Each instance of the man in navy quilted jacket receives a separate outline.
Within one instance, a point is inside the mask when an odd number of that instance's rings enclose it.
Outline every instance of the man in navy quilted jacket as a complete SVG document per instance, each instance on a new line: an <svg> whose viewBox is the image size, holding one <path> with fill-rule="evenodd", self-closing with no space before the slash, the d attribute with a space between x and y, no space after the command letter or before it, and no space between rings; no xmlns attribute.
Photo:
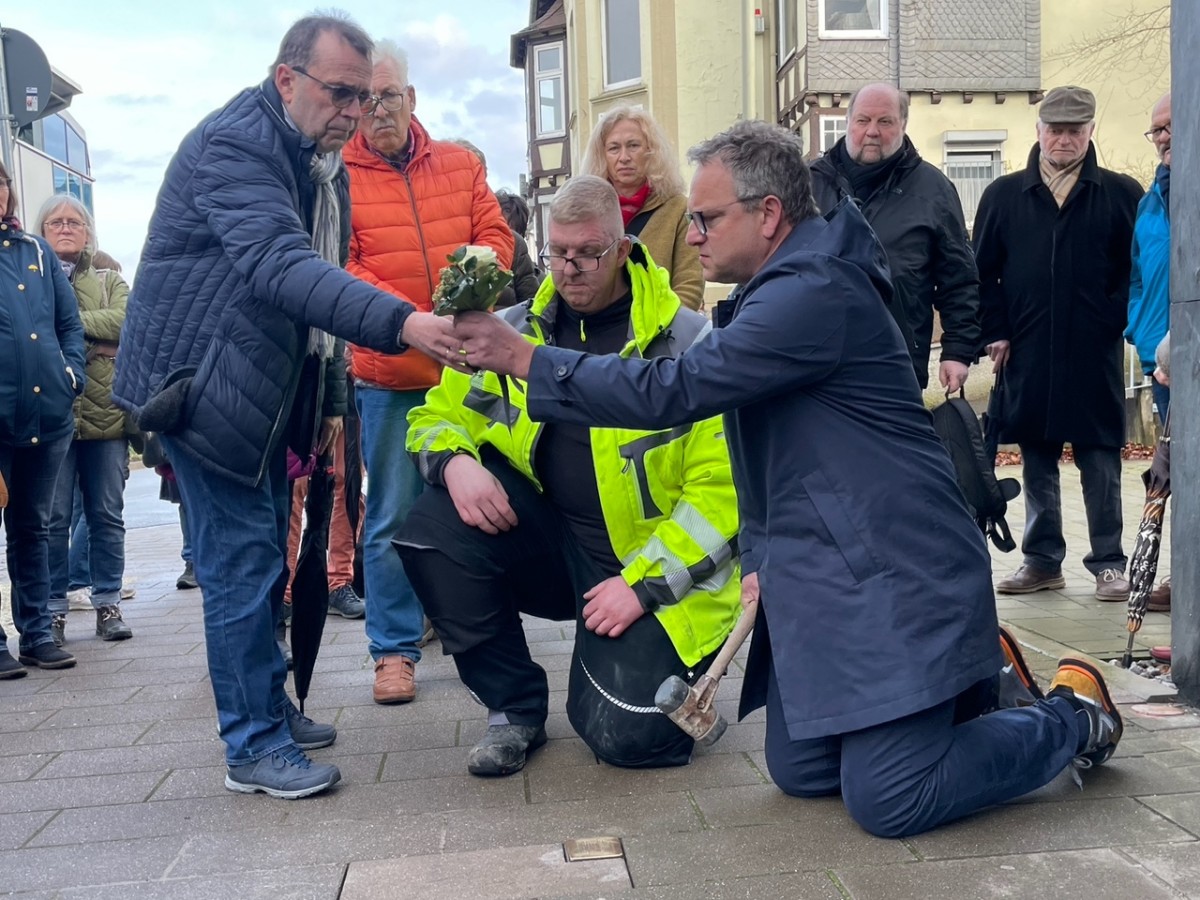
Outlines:
<svg viewBox="0 0 1200 900"><path fill-rule="evenodd" d="M371 40L356 24L335 14L300 19L287 32L265 82L242 92L187 135L166 172L129 302L114 392L116 402L133 413L141 429L161 433L189 514L196 577L203 592L209 670L228 767L227 789L292 799L322 791L340 780L336 766L310 762L303 751L333 744L336 730L303 717L285 694L286 664L272 636L287 577L285 558L289 503L285 453L290 446L302 459L339 430L340 421L321 418L325 374L337 337L384 352L401 353L411 346L438 358L458 359L459 344L448 324L344 272L350 231L348 181L339 151L356 131L364 108L371 108Z"/></svg>

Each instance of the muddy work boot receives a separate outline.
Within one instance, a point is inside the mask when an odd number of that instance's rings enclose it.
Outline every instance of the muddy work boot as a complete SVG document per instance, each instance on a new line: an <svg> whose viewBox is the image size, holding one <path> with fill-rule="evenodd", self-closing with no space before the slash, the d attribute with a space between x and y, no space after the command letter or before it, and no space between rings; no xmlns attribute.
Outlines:
<svg viewBox="0 0 1200 900"><path fill-rule="evenodd" d="M544 726L529 726L510 724L490 725L483 739L468 754L468 771L474 775L495 777L511 775L524 768L528 754L544 744L547 738Z"/></svg>

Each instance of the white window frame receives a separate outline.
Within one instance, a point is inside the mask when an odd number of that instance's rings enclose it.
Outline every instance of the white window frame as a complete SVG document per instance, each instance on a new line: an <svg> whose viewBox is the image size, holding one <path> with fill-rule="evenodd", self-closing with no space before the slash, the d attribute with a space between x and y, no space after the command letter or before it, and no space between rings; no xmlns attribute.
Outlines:
<svg viewBox="0 0 1200 900"><path fill-rule="evenodd" d="M943 159L942 172L954 184L962 203L964 216L969 229L973 227L978 200L986 186L1004 174L1004 143L1006 139L1006 132L1000 132L1005 136L992 138L979 134L974 140L963 140L961 136L949 134L943 140ZM993 174L991 180L985 184L979 185L972 195L967 194L961 181L951 176L950 167L956 162L968 164L973 163L982 163L986 160L991 162Z"/></svg>
<svg viewBox="0 0 1200 900"><path fill-rule="evenodd" d="M607 24L609 0L601 0L600 7L601 26L600 33L601 55L601 71L604 90L611 91L643 84L644 76L644 61L641 49L641 40L642 32L640 16L642 4L638 2L638 59L639 69L636 77L617 82L609 82L608 47L609 34Z"/></svg>
<svg viewBox="0 0 1200 900"><path fill-rule="evenodd" d="M777 32L776 47L778 55L777 68L781 67L797 52L801 44L800 35L803 19L800 7L800 0L776 0L775 8ZM791 12L791 23L795 33L790 35L785 33L786 13L789 8ZM789 47L785 45L789 43L793 45Z"/></svg>
<svg viewBox="0 0 1200 900"><path fill-rule="evenodd" d="M568 118L567 100L565 81L565 47L562 41L533 45L533 98L535 106L535 137L540 138L565 136ZM560 104L561 128L548 130L543 128L540 83L553 78L558 78L560 90ZM557 49L559 53L559 69L539 70L539 50Z"/></svg>
<svg viewBox="0 0 1200 900"><path fill-rule="evenodd" d="M839 139L845 135L848 127L848 116L844 115L821 114L818 118L818 145L821 155L827 153ZM840 133L833 137L833 140L826 145L826 124L841 122Z"/></svg>
<svg viewBox="0 0 1200 900"><path fill-rule="evenodd" d="M826 5L829 0L818 0L818 37L825 40L888 39L889 5L889 0L878 0L880 8L879 13L880 29L838 30L826 29Z"/></svg>

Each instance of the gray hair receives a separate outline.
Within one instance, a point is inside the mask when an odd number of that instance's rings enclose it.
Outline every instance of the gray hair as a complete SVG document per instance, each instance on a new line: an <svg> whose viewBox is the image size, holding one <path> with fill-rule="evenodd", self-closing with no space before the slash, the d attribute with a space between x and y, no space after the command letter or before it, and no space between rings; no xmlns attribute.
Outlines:
<svg viewBox="0 0 1200 900"><path fill-rule="evenodd" d="M704 165L717 160L730 171L738 198L749 211L756 200L766 196L775 196L781 201L784 218L793 225L818 214L812 191L811 175L803 157L803 142L798 135L780 126L757 120L741 120L723 132L691 148L688 152L689 161L698 165Z"/></svg>
<svg viewBox="0 0 1200 900"><path fill-rule="evenodd" d="M907 123L909 116L910 98L908 93L899 89L892 85L882 82L878 82L865 85L854 91L850 98L847 109L847 119L853 118L854 106L857 99L862 92L869 89L883 88L892 92L897 100L901 122Z"/></svg>
<svg viewBox="0 0 1200 900"><path fill-rule="evenodd" d="M311 64L314 47L322 34L331 31L337 34L365 59L372 58L373 42L366 32L351 19L348 14L340 10L319 11L298 20L289 27L281 42L277 56L269 69L272 74L279 65L307 67Z"/></svg>
<svg viewBox="0 0 1200 900"><path fill-rule="evenodd" d="M394 63L400 75L400 81L407 86L409 82L409 70L407 52L395 42L389 39L381 39L375 43L371 55L371 62L373 67L387 61Z"/></svg>
<svg viewBox="0 0 1200 900"><path fill-rule="evenodd" d="M604 178L591 175L579 175L570 179L555 195L549 207L550 220L560 224L572 224L597 220L604 225L608 236L614 240L620 238L625 232L618 195L614 187Z"/></svg>
<svg viewBox="0 0 1200 900"><path fill-rule="evenodd" d="M39 235L45 236L45 223L53 213L62 207L67 207L84 221L87 232L85 247L90 251L94 251L97 243L94 217L84 204L75 196L67 194L55 194L46 200L40 208L35 220L35 232Z"/></svg>

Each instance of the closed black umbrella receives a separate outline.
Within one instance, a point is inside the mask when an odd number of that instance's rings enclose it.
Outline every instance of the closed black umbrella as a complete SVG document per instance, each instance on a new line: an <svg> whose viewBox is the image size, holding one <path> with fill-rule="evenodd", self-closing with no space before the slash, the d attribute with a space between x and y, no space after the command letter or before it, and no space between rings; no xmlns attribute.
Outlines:
<svg viewBox="0 0 1200 900"><path fill-rule="evenodd" d="M1003 368L995 372L993 387L989 394L989 398L986 410L980 417L983 434L984 454L994 463L998 450L1000 432L1004 425L1005 411L1005 395L1003 381Z"/></svg>
<svg viewBox="0 0 1200 900"><path fill-rule="evenodd" d="M344 442L344 487L345 511L351 536L355 542L353 588L358 597L366 597L363 573L363 551L359 527L363 477L363 463L360 422L356 406L353 379L347 375L347 411L341 438Z"/></svg>
<svg viewBox="0 0 1200 900"><path fill-rule="evenodd" d="M1161 535L1166 502L1170 495L1170 421L1169 412L1150 467L1142 476L1147 492L1142 516L1129 562L1128 577L1130 584L1127 618L1128 642L1121 664L1127 668L1131 665L1134 639L1143 622L1156 577L1161 544Z"/></svg>
<svg viewBox="0 0 1200 900"><path fill-rule="evenodd" d="M326 559L333 492L333 475L330 457L322 456L310 476L305 506L305 526L292 585L292 621L291 645L294 661L294 682L299 708L303 711L327 616L329 594Z"/></svg>

